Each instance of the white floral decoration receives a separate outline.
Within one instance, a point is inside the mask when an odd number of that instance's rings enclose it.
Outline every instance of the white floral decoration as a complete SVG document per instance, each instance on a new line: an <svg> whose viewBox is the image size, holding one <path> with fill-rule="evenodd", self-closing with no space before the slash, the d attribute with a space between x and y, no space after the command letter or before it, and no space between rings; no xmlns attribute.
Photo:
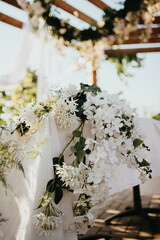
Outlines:
<svg viewBox="0 0 160 240"><path fill-rule="evenodd" d="M54 201L56 205L62 200L64 188L73 193L77 198L73 205L74 222L68 224L68 229L74 229L79 233L85 233L88 228L92 226L98 214L98 210L106 205L107 201L111 198L110 193L111 188L110 183L110 178L112 175L112 170L114 165L124 164L129 168L139 170L139 178L143 183L147 178L147 176L151 177L151 170L149 164L146 160L147 152L150 149L144 144L145 137L139 126L137 119L133 116L133 111L126 102L119 99L118 95L109 95L106 91L102 91L95 85L90 86L85 84L81 84L81 89L77 90L72 85L67 89L58 89L54 91L52 96L43 103L36 104L32 102L25 107L21 106L19 113L19 117L10 129L5 126L5 130L0 131L1 139L1 145L0 152L3 163L3 155L7 159L5 168L9 169L11 164L16 163L22 171L24 171L21 162L12 161L12 151L13 149L15 158L20 157L24 154L28 155L24 147L19 151L17 141L26 146L26 142L30 140L28 144L30 151L31 158L36 158L40 153L40 146L46 143L47 139L42 139L36 140L34 136L41 128L50 114L60 127L66 128L76 126L71 138L62 151L59 157L53 156L54 178L49 181L41 198L38 209L41 209L40 213L35 215L33 221L40 235L46 235L53 234L63 221L64 213L54 207L52 195L54 191ZM72 154L76 159L70 164L66 164L64 153L69 146ZM90 134L86 136L84 128L85 123L90 129ZM3 183L5 186L5 179Z"/></svg>

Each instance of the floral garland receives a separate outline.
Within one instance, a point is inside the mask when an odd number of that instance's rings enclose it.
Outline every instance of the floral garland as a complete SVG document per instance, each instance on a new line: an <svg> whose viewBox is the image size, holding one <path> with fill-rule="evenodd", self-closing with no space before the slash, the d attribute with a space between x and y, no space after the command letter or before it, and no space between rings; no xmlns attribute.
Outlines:
<svg viewBox="0 0 160 240"><path fill-rule="evenodd" d="M29 18L30 23L34 31L39 31L42 27L46 29L48 36L53 36L57 41L56 45L57 49L61 49L64 45L73 47L80 51L83 61L78 61L79 66L89 66L92 70L96 70L99 66L101 62L105 57L105 50L110 48L116 44L121 44L129 39L130 33L136 30L141 18L144 22L145 26L141 34L140 38L142 42L146 42L152 32L151 25L157 13L160 9L160 4L159 0L138 0L134 1L130 0L125 0L123 8L117 11L113 9L109 10L106 9L103 17L103 21L100 22L95 25L91 23L90 27L81 31L78 29L72 26L66 21L60 19L56 17L56 13L53 9L54 0L33 0L32 3L28 0L17 0L18 3L24 10L28 12Z"/></svg>
<svg viewBox="0 0 160 240"><path fill-rule="evenodd" d="M44 21L44 25L48 30L50 34L59 38L63 37L64 41L72 42L72 40L85 41L90 40L94 42L101 39L105 38L109 38L108 44L122 43L129 38L129 33L136 30L139 19L143 19L145 24L149 28L156 14L160 10L160 5L159 0L151 0L153 1L145 0L137 0L139 1L125 0L123 8L117 11L113 9L109 10L106 9L103 17L103 21L96 25L91 22L92 26L89 28L81 31L71 25L63 20L60 20L53 11L52 6L54 4L54 0L33 0L32 3L28 0L17 0L19 4L22 8L28 12L31 25L35 30L39 30L41 19Z"/></svg>
<svg viewBox="0 0 160 240"><path fill-rule="evenodd" d="M149 149L144 143L144 137L133 114L132 110L125 101L120 101L117 95L110 95L93 84L92 86L81 84L81 88L79 91L71 85L69 89L60 90L56 90L51 97L44 102L39 104L31 103L25 107L21 107L19 114L18 122L14 124L14 128L9 134L16 135L24 139L32 137L41 127L45 120L50 115L55 119L58 125L66 128L76 126L71 138L58 157L53 156L54 178L49 180L43 193L37 211L41 211L35 215L33 220L40 235L45 234L45 235L54 234L55 231L63 221L65 213L59 210L57 205L63 197L63 191L68 190L78 198L73 207L74 221L67 227L71 230L75 230L79 233L85 233L89 227L91 227L97 215L98 209L105 206L106 202L110 199L110 188L109 179L112 172L112 166L122 163L131 168L139 170L139 177L143 183L148 175L151 179L151 173L150 164L145 160L146 154ZM64 154L69 147L71 154L74 159L71 164L65 164L66 155ZM91 136L85 137L85 126L88 124L91 128ZM16 154L20 153L17 147ZM34 153L33 159L37 156Z"/></svg>

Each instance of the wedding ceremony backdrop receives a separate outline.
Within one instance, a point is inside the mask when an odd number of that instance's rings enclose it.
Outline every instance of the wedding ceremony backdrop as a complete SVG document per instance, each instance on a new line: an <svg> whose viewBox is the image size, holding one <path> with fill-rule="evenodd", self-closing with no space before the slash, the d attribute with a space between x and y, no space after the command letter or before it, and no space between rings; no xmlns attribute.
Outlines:
<svg viewBox="0 0 160 240"><path fill-rule="evenodd" d="M152 24L148 24L148 28L152 26L153 27L152 34L147 34L147 38L144 33L145 26L142 24L138 24L138 30L131 33L129 37L128 34L130 31L126 30L124 32L124 23L121 21L116 31L121 33L125 35L125 41L119 37L119 41L123 44L119 45L115 44L111 48L112 51L110 53L110 43L105 48L111 55L103 55L104 50L103 43L97 44L95 48L95 54L91 46L91 43L85 44L81 49L82 57L78 59L77 64L77 68L86 66L91 73L92 69L92 61L93 55L96 55L96 51L99 52L98 57L96 56L95 64L97 68L100 61L104 63L100 64L104 67L98 68L98 73L100 76L99 80L99 84L102 84L102 80L106 84L106 78L104 78L105 72L109 73L108 80L108 85L107 83L106 88L112 91L113 88L120 92L123 87L120 81L115 81L114 66L115 65L118 73L121 78L127 77L127 81L130 86L130 89L124 88L125 98L129 99L132 98L132 103L136 102L134 96L136 92L139 88L143 88L143 83L140 79L145 78L144 82L145 84L146 91L143 92L143 97L140 97L140 92L138 93L136 106L132 104L133 107L140 108L140 104L146 105L144 104L151 105L148 108L149 113L147 116L155 114L158 112L158 105L159 103L158 98L157 87L151 91L152 88L158 84L158 66L159 46L159 16L157 16ZM94 1L94 3L89 1L78 1L70 3L71 2L58 1L59 6L54 8L62 11L61 17L65 19L71 18L71 24L77 28L78 25L81 29L88 28L90 24L86 23L86 19L90 23L95 24L95 21L91 21L94 17L94 12L97 23L103 25L103 21L102 17L104 14L102 8L106 8L105 7L104 1ZM26 32L25 38L27 38L26 43L22 44L21 50L19 50L17 41L19 40L20 33L15 29L15 34L16 38L14 37L11 43L7 39L7 35L9 39L10 37L9 32L13 32L14 34L14 30L6 31L4 36L2 36L1 43L2 44L6 43L10 45L8 48L12 49L11 45L15 45L15 49L22 53L23 48L23 57L21 53L16 59L17 69L13 69L14 72L18 71L22 71L24 68L25 59L24 55L29 55L30 50L30 46L33 45L33 39L28 40L28 35L31 34ZM11 25L21 29L23 23L14 18L15 17L23 20L21 21L26 21L26 17L21 9L18 5L16 1L7 1L7 7L2 5L2 9L10 6L9 12L1 13L0 18L4 23L13 24ZM54 51L51 56L56 55L57 59L53 57L49 59L50 64L54 60L52 68L52 72L50 69L49 75L54 74L51 79L55 78L59 81L62 81L61 77L63 74L58 72L62 67L57 65L63 65L64 69L64 61L60 60ZM39 51L41 52L38 57L47 60L44 57L53 51L53 44L47 49L49 50L44 50L42 36L41 37L41 45ZM81 15L76 14L78 10L78 6L80 8L82 13L85 6L86 6L84 15L87 16L87 10L92 17L91 17L81 20ZM129 81L128 79L131 75L135 75L136 71L135 66L141 66L142 64L141 74L136 74L136 78L134 78L134 81ZM35 71L41 65L45 65L42 62L36 67L33 60L31 66L35 66L33 68ZM110 4L118 9L123 6L117 4L117 6L113 0ZM60 35L60 40L57 47L60 49L63 42ZM5 68L4 62L7 63L7 59L4 59L5 55L2 54L4 61L2 61L2 67ZM156 75L152 81L150 80L152 77L152 68ZM141 53L140 54L134 54L137 52L146 52L151 53L146 55ZM112 44L114 40L113 34L109 38ZM64 55L68 56L73 55L70 49L69 52ZM148 110L141 106L141 113ZM143 67L143 57L145 57L145 70ZM59 26L60 32L64 31L64 27ZM84 76L80 71L78 75L84 78ZM34 45L34 49L38 46L37 41ZM32 57L36 60L37 57L34 54ZM153 91L155 92L154 97L151 97ZM62 3L64 11L60 9ZM109 16L110 20L114 18L114 16ZM109 62L113 62L113 67L109 64ZM121 55L115 53L127 53ZM71 61L68 57L68 65ZM44 70L48 69L50 65L48 65ZM11 55L11 57L12 63L14 59ZM72 82L75 79L71 76ZM112 84L113 79L116 85ZM88 48L87 53L84 48ZM109 60L104 62L103 59ZM131 7L127 11L132 9L132 5ZM15 9L19 9L19 11L15 11ZM54 68L58 69L54 72ZM104 68L108 68L106 72ZM14 81L12 75L12 83ZM47 81L44 85L48 85ZM82 52L86 52L84 55ZM58 59L59 63L56 63ZM103 76L101 73L103 70ZM146 101L143 101L145 97ZM72 4L76 7L71 6ZM68 14L68 9L70 10ZM91 15L91 10L93 12ZM20 66L20 61L22 62ZM69 79L67 77L67 82ZM130 28L130 25L127 27ZM3 32L4 26L2 30ZM155 56L154 58L151 56ZM128 72L128 68L130 69ZM136 86L138 86L136 90ZM8 16L11 15L12 17ZM135 53L131 54L128 53Z"/></svg>
<svg viewBox="0 0 160 240"><path fill-rule="evenodd" d="M53 0L37 0L33 1L19 0L3 0L3 2L27 12L28 20L26 24L3 13L0 13L0 20L5 23L24 30L19 53L9 74L1 77L0 114L0 181L1 185L0 214L0 239L14 240L47 239L73 240L77 239L77 234L85 234L92 227L100 209L104 207L113 194L142 183L151 178L160 176L159 152L160 135L159 137L160 122L150 119L137 119L132 108L117 94L110 94L99 87L97 73L102 61L107 60L115 64L120 79L130 77L127 66L141 67L142 60L138 53L160 52L160 0L151 0L123 1L120 8L116 10L100 0L90 0L86 1L102 11L102 19L98 21L82 11L72 6L71 1ZM64 50L70 48L77 51L79 55L76 60L77 69L85 68L91 77L90 85L81 83L78 89L72 85L65 87L51 87L49 83L54 74L49 57L53 47L62 56L68 52ZM38 60L38 72L26 68L33 41L39 47L37 57L32 61ZM57 8L59 8L88 24L82 29L61 18ZM152 220L141 208L139 214L151 223L151 229L156 230ZM153 118L159 120L159 114ZM9 86L16 85L14 90ZM48 74L46 82L46 73Z"/></svg>

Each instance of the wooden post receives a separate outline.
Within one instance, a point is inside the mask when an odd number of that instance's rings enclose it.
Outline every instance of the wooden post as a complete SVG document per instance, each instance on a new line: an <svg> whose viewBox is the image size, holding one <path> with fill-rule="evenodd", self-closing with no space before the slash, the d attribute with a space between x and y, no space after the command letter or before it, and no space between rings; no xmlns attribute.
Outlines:
<svg viewBox="0 0 160 240"><path fill-rule="evenodd" d="M92 80L93 84L97 85L97 74L96 70L93 70L92 73Z"/></svg>
<svg viewBox="0 0 160 240"><path fill-rule="evenodd" d="M92 84L97 85L97 74L95 66L95 60L93 56L92 63ZM93 50L94 52L94 47Z"/></svg>

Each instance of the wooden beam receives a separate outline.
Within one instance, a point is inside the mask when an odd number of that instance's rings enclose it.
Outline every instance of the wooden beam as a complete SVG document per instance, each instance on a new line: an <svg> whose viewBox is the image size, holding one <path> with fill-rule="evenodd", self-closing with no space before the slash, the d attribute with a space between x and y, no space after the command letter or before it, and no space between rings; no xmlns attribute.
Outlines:
<svg viewBox="0 0 160 240"><path fill-rule="evenodd" d="M62 9L71 14L84 21L90 24L97 24L97 21L94 19L85 14L72 6L65 2L61 0L54 0L54 5Z"/></svg>
<svg viewBox="0 0 160 240"><path fill-rule="evenodd" d="M88 1L99 8L104 11L105 9L112 10L109 6L100 0L88 0Z"/></svg>
<svg viewBox="0 0 160 240"><path fill-rule="evenodd" d="M104 52L108 55L112 55L125 54L129 54L144 53L159 52L160 52L160 47L148 47L144 48L140 48L124 49L108 50L107 50Z"/></svg>
<svg viewBox="0 0 160 240"><path fill-rule="evenodd" d="M16 0L2 0L2 1L11 5L20 9L22 8L18 5L18 4Z"/></svg>
<svg viewBox="0 0 160 240"><path fill-rule="evenodd" d="M111 8L103 2L100 0L87 0L96 6L103 10L106 8L110 9L111 11ZM2 1L7 3L13 6L21 9L21 8L18 4L16 0L2 0ZM160 24L160 16L157 16L153 22L155 24ZM144 23L143 20L140 20L140 24L143 24ZM56 0L56 2L62 1L61 2L63 1L60 0ZM90 19L89 22L91 19L90 17ZM94 18L93 20L95 21Z"/></svg>
<svg viewBox="0 0 160 240"><path fill-rule="evenodd" d="M0 21L1 21L8 24L18 28L21 29L22 29L23 23L22 22L18 20L8 16L2 13L0 13Z"/></svg>

